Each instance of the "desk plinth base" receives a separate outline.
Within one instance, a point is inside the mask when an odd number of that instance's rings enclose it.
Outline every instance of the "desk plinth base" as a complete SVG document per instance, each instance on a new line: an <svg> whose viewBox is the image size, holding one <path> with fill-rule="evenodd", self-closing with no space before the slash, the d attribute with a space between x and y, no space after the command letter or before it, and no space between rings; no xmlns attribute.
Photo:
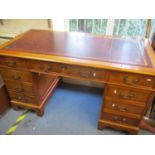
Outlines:
<svg viewBox="0 0 155 155"><path fill-rule="evenodd" d="M99 130L103 130L103 128L108 127L115 128L113 129L119 130L126 131L130 133L131 134L135 134L133 135L138 134L139 130L139 128L138 127L130 126L122 124L115 123L110 121L104 120L99 120L98 123L98 128Z"/></svg>
<svg viewBox="0 0 155 155"><path fill-rule="evenodd" d="M54 92L54 91L58 84L60 80L60 77L56 77L54 81L52 83L47 90L45 94L45 96L41 102L37 105L34 105L30 103L23 103L18 101L12 100L11 99L11 104L13 108L13 109L18 110L18 108L28 109L30 110L34 110L37 114L39 116L43 116L44 114L44 109L45 105L47 102L49 98Z"/></svg>

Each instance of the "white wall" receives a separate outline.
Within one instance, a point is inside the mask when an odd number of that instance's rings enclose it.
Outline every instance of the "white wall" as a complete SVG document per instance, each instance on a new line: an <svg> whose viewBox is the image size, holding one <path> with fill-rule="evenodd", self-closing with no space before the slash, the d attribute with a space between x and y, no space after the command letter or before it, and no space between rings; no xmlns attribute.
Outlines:
<svg viewBox="0 0 155 155"><path fill-rule="evenodd" d="M53 26L52 27L54 31L67 31L68 27L68 20L64 19L52 19L52 22Z"/></svg>
<svg viewBox="0 0 155 155"><path fill-rule="evenodd" d="M30 29L48 29L48 20L46 19L3 19L3 24L0 24L0 36L3 36L14 37L19 34L24 32Z"/></svg>

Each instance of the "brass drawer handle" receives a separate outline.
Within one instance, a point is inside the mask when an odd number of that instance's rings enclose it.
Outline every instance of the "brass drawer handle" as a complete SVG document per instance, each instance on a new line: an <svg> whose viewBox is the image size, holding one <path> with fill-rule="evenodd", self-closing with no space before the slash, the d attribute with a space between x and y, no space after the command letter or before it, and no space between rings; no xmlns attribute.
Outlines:
<svg viewBox="0 0 155 155"><path fill-rule="evenodd" d="M133 99L135 96L135 94L131 93L130 92L127 96L122 92L120 92L120 96L119 94L120 98L127 99Z"/></svg>
<svg viewBox="0 0 155 155"><path fill-rule="evenodd" d="M113 103L112 105L112 109L113 108L121 112L127 112L129 110L126 108Z"/></svg>
<svg viewBox="0 0 155 155"><path fill-rule="evenodd" d="M133 85L139 82L139 78L135 79L130 81L128 77L129 76L125 76L123 79L124 83L129 85Z"/></svg>
<svg viewBox="0 0 155 155"><path fill-rule="evenodd" d="M15 87L15 90L18 92L24 92L24 88L20 87Z"/></svg>
<svg viewBox="0 0 155 155"><path fill-rule="evenodd" d="M87 73L85 73L79 72L80 77L85 78L91 77L91 72Z"/></svg>
<svg viewBox="0 0 155 155"><path fill-rule="evenodd" d="M27 102L29 100L25 97L23 96L19 96L17 97L18 99L19 100L23 102Z"/></svg>
<svg viewBox="0 0 155 155"><path fill-rule="evenodd" d="M119 107L118 105L118 109L117 107L118 111L123 112L127 112L128 110L128 109L124 107Z"/></svg>
<svg viewBox="0 0 155 155"><path fill-rule="evenodd" d="M125 118L120 118L116 116L112 117L112 120L118 123L123 123L127 121L127 119Z"/></svg>
<svg viewBox="0 0 155 155"><path fill-rule="evenodd" d="M10 77L14 80L20 80L22 78L18 75L13 75Z"/></svg>
<svg viewBox="0 0 155 155"><path fill-rule="evenodd" d="M65 66L61 66L61 70L63 71L67 69L69 67Z"/></svg>
<svg viewBox="0 0 155 155"><path fill-rule="evenodd" d="M16 65L16 61L7 61L8 68L9 67L15 67Z"/></svg>
<svg viewBox="0 0 155 155"><path fill-rule="evenodd" d="M96 77L96 73L94 72L88 71L90 72L86 73L78 72L79 76L83 78L89 78Z"/></svg>
<svg viewBox="0 0 155 155"><path fill-rule="evenodd" d="M42 64L41 63L39 68L43 71L46 72L48 72L52 70L52 66L48 65L50 66L47 67Z"/></svg>

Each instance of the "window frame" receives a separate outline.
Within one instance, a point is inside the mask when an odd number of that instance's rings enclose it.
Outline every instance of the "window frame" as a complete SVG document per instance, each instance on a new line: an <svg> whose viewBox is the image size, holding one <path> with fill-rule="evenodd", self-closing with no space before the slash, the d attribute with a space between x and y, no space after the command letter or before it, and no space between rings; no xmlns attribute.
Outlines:
<svg viewBox="0 0 155 155"><path fill-rule="evenodd" d="M113 35L114 31L115 21L116 20L118 19L107 19L108 21L107 22L106 31L105 35L108 35L113 36L114 34ZM145 35L140 37L144 38L148 37L147 38L149 37L147 33L148 33L148 26L147 25L149 24L147 24L150 19L147 19L146 23L145 34ZM76 20L77 25L76 30L77 33L78 31L78 23L79 19L73 19ZM92 31L93 33L94 24L94 20L96 19L92 19L93 24L92 25ZM68 26L67 31L70 32L69 29L69 20L71 19L66 20L68 21ZM121 36L124 37L129 37L127 36ZM86 24L86 19L84 19L85 21ZM85 27L86 29L86 25L85 23ZM121 20L120 18L119 21ZM103 34L98 34L101 35ZM137 37L139 36L134 36ZM152 20L154 20L153 18ZM133 37L132 35L131 37Z"/></svg>

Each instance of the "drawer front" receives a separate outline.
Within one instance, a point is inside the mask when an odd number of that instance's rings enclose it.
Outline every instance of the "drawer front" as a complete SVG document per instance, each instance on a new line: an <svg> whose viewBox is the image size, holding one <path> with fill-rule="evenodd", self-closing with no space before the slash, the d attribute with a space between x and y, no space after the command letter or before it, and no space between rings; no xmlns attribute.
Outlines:
<svg viewBox="0 0 155 155"><path fill-rule="evenodd" d="M31 85L27 85L23 83L14 81L14 82L7 80L9 81L5 81L6 86L9 91L13 91L19 93L24 93L31 96L35 96L34 95L33 89Z"/></svg>
<svg viewBox="0 0 155 155"><path fill-rule="evenodd" d="M5 80L9 80L23 82L27 82L32 83L32 73L24 71L21 72L19 71L6 69L1 71L4 81Z"/></svg>
<svg viewBox="0 0 155 155"><path fill-rule="evenodd" d="M125 87L112 85L108 85L107 90L106 96L107 95L108 97L124 100L135 101L139 102L143 102L143 103L147 102L150 96L151 92L149 91L142 90L138 89L134 89Z"/></svg>
<svg viewBox="0 0 155 155"><path fill-rule="evenodd" d="M47 73L51 72L60 74L68 76L76 77L78 78L100 80L102 81L106 79L107 75L107 72L105 70L89 68L90 67L82 67L70 65L63 64L57 63L44 62L40 61L35 61L33 60L28 63L27 64L28 68L31 69L42 72L46 72Z"/></svg>
<svg viewBox="0 0 155 155"><path fill-rule="evenodd" d="M73 76L80 78L87 79L96 80L105 81L107 76L107 72L104 70L91 68L87 67L89 68L83 67L73 66L69 66L68 69L68 73L69 71L72 75Z"/></svg>
<svg viewBox="0 0 155 155"><path fill-rule="evenodd" d="M23 59L16 58L10 57L6 57L0 56L0 66L6 67L17 68L25 68L26 64L25 66L25 60Z"/></svg>
<svg viewBox="0 0 155 155"><path fill-rule="evenodd" d="M19 102L31 104L38 105L39 104L36 99L35 97L32 97L24 95L9 91L9 96L10 94L11 99Z"/></svg>
<svg viewBox="0 0 155 155"><path fill-rule="evenodd" d="M103 119L109 121L120 124L128 125L137 126L139 124L140 120L131 118L124 117L117 115L115 115L107 113L103 113Z"/></svg>
<svg viewBox="0 0 155 155"><path fill-rule="evenodd" d="M129 113L133 114L142 115L144 108L145 107L130 105L131 104L126 104L126 101L123 105L123 102L120 102L112 100L108 100L106 99L104 104L104 108L110 109L120 112L125 113Z"/></svg>
<svg viewBox="0 0 155 155"><path fill-rule="evenodd" d="M46 62L42 61L28 60L27 63L27 68L30 69L35 70L40 72L44 72L47 73L55 71L58 72L59 67L58 67L56 63Z"/></svg>
<svg viewBox="0 0 155 155"><path fill-rule="evenodd" d="M155 78L151 76L139 75L127 73L111 72L109 77L109 81L115 83L119 84L123 84L133 86L139 86L150 87L150 88L154 87L155 83Z"/></svg>

